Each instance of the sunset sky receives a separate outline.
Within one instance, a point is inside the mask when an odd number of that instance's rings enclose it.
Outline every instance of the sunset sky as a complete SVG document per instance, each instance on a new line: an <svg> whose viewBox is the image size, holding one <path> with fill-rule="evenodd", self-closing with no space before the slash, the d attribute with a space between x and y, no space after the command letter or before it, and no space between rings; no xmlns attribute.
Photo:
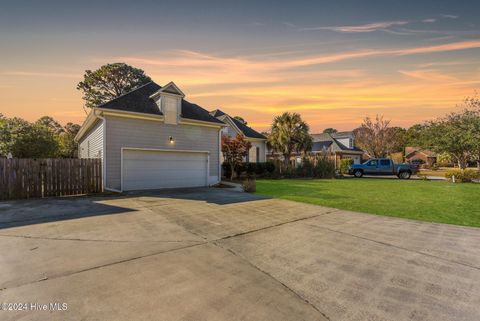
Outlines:
<svg viewBox="0 0 480 321"><path fill-rule="evenodd" d="M354 129L366 115L384 114L394 125L406 126L445 114L480 89L480 1L386 1L178 1L136 1L1 1L0 9L0 112L9 117L18 116L31 121L48 114L63 123L70 121L81 123L85 117L81 93L75 89L86 69L95 69L105 63L124 62L143 69L160 86L173 80L186 94L186 99L210 110L220 108L226 112L244 117L252 127L262 131L269 127L273 117L285 111L298 112L309 124L313 133L329 127L345 130Z"/></svg>

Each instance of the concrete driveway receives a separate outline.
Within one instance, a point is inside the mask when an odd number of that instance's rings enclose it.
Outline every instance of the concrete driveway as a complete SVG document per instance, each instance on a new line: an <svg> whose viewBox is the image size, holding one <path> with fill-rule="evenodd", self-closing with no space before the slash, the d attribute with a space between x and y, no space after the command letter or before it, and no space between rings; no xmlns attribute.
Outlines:
<svg viewBox="0 0 480 321"><path fill-rule="evenodd" d="M94 197L10 202L0 202L0 303L28 303L15 306L28 311L0 311L0 320L201 320L480 320L480 229L426 223L350 212L281 200L267 199L225 189L193 189L128 195L120 197ZM66 303L67 310L42 308L52 302Z"/></svg>

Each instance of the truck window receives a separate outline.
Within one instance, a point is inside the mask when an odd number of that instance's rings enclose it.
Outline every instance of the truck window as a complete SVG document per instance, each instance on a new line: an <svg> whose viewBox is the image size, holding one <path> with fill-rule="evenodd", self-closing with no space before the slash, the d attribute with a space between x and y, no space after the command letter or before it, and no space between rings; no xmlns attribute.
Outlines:
<svg viewBox="0 0 480 321"><path fill-rule="evenodd" d="M371 160L365 165L375 167L377 166L377 161L375 160Z"/></svg>
<svg viewBox="0 0 480 321"><path fill-rule="evenodd" d="M390 160L388 159L383 159L381 160L380 161L380 165L385 167L390 166Z"/></svg>

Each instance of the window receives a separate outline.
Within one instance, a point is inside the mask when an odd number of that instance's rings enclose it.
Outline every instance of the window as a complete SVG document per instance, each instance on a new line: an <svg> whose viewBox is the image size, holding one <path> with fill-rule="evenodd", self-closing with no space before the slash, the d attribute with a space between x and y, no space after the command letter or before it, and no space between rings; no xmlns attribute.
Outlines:
<svg viewBox="0 0 480 321"><path fill-rule="evenodd" d="M390 165L390 160L388 159L384 159L380 160L380 165L385 167L389 167Z"/></svg>
<svg viewBox="0 0 480 321"><path fill-rule="evenodd" d="M260 148L258 147L256 147L256 162L259 163Z"/></svg>
<svg viewBox="0 0 480 321"><path fill-rule="evenodd" d="M163 112L166 125L167 124L176 124L177 122L177 100L176 98L168 97L162 97L163 100L164 98Z"/></svg>
<svg viewBox="0 0 480 321"><path fill-rule="evenodd" d="M368 162L367 165L367 166L376 167L377 165L377 160L372 160Z"/></svg>

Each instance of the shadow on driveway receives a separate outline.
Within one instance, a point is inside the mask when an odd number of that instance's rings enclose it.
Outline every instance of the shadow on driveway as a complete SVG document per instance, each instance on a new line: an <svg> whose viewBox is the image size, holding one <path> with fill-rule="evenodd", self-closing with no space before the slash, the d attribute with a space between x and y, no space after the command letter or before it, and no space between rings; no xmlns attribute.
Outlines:
<svg viewBox="0 0 480 321"><path fill-rule="evenodd" d="M181 189L168 189L130 192L107 197L103 196L79 196L10 201L0 202L0 229L67 220L104 215L119 214L126 214L138 210L129 206L128 198L146 197L157 198L151 202L155 202L160 199L201 201L219 205L223 205L261 200L266 199L266 197L240 192L217 188L185 188ZM104 202L109 201L117 201L124 206L111 205ZM143 202L149 202L147 199Z"/></svg>
<svg viewBox="0 0 480 321"><path fill-rule="evenodd" d="M198 201L205 201L203 202L219 205L225 205L246 202L268 199L267 197L241 192L235 191L225 188L182 188L180 189L165 189L159 190L135 191L124 193L129 196L143 196L156 197L170 199L176 199Z"/></svg>
<svg viewBox="0 0 480 321"><path fill-rule="evenodd" d="M0 229L59 221L88 217L113 214L119 214L137 211L135 209L117 206L102 203L100 201L118 199L118 197L73 196L64 198L51 198L28 200L20 200L4 202L0 202Z"/></svg>

